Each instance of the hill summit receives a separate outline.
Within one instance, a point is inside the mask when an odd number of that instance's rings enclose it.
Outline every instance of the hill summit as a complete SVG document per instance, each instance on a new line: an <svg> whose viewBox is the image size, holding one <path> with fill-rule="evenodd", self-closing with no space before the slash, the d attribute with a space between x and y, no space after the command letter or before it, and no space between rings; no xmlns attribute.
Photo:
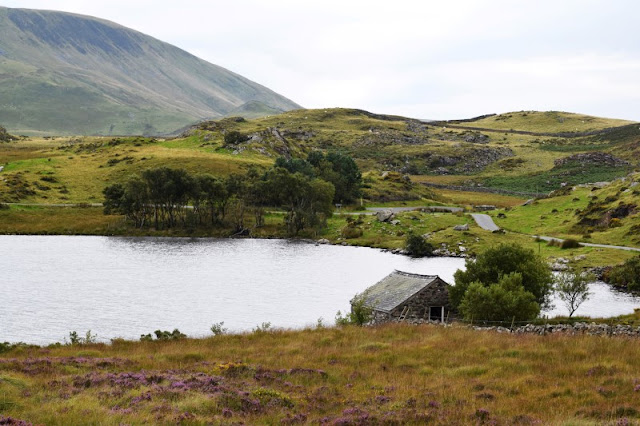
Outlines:
<svg viewBox="0 0 640 426"><path fill-rule="evenodd" d="M156 134L171 131L203 119L219 118L230 113L247 111L252 114L280 112L300 108L297 104L267 88L219 66L211 64L169 44L106 20L63 12L6 8L0 6L0 122L14 133L37 134Z"/></svg>

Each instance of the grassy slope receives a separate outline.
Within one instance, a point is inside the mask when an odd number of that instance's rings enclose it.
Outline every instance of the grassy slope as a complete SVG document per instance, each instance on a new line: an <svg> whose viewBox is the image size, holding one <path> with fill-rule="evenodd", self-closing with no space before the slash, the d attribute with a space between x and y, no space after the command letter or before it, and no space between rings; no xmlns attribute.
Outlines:
<svg viewBox="0 0 640 426"><path fill-rule="evenodd" d="M0 121L15 133L38 134L155 134L169 132L205 118L220 117L250 102L256 102L279 111L298 108L298 105L266 88L218 66L210 64L166 43L110 22L90 17L61 12L0 8ZM252 114L261 112L254 108Z"/></svg>
<svg viewBox="0 0 640 426"><path fill-rule="evenodd" d="M2 414L43 424L178 424L286 424L327 422L333 424L607 424L638 420L637 395L639 362L636 342L625 338L506 335L454 327L391 325L373 328L326 328L313 330L258 333L215 337L208 339L142 343L116 341L111 345L88 345L18 349L0 356L0 389Z"/></svg>
<svg viewBox="0 0 640 426"><path fill-rule="evenodd" d="M534 137L511 134L490 135L488 147L509 147L516 156L503 159L472 175L414 175L412 187L405 187L400 174L391 173L384 179L381 172L406 158L418 158L422 154L465 157L467 149L475 149L478 145L463 141L466 132L418 126L413 122L397 117L380 116L354 110L334 109L330 110L300 110L243 122L232 118L203 124L187 135L176 139L158 140L143 138L72 138L40 139L0 144L0 162L5 168L0 174L0 201L15 201L35 203L72 203L101 202L101 190L107 185L124 179L147 168L164 165L222 176L243 171L252 166L266 168L281 154L304 158L312 149L339 150L354 155L364 173L365 198L369 204L397 205L404 202L410 205L445 204L469 207L480 204L490 204L513 209L506 212L507 219L496 219L499 225L513 231L579 238L584 232L576 233L573 210L587 206L590 190L579 190L576 194L540 201L529 207L516 207L524 202L522 198L482 193L428 189L417 183L422 181L455 184L481 179L494 179L509 188L508 180L523 180L530 188L536 181L529 175L553 167L553 161L567 153L542 149ZM14 207L0 211L0 233L43 233L119 234L138 231L128 230L107 217L100 217L99 209L54 209L34 208L27 210ZM450 230L454 224L469 222L469 218L435 214L418 216L417 220L400 218L402 223L398 227L382 226L368 219L362 225L364 236L346 243L390 248L401 248L407 231L412 230L420 233L435 232L433 243L456 246L462 236ZM473 253L499 241L517 241L536 249L537 245L528 237L494 235L478 229L472 224L470 235L463 237L463 244ZM631 231L638 219L631 215L619 228L599 229L591 234L590 242L640 244ZM577 264L611 264L628 257L628 253L583 248L571 256L586 254L588 259ZM338 243L347 219L339 217L330 222L326 237ZM224 147L224 134L232 129L254 138L235 146ZM606 189L601 197L614 196L640 205L637 195L632 192L617 195L618 189ZM543 254L552 257L570 255L553 248ZM285 235L274 217L272 235ZM223 230L206 230L200 235L225 235ZM523 159L515 165L507 162L513 158ZM283 138L273 136L276 127ZM25 187L34 193L19 193ZM588 179L598 171L595 167Z"/></svg>
<svg viewBox="0 0 640 426"><path fill-rule="evenodd" d="M565 195L539 200L530 205L516 207L506 212L506 218L498 218L499 211L492 213L498 225L506 229L530 234L551 235L563 238L572 238L586 242L615 245L626 245L636 247L640 246L640 212L633 213L613 225L603 226L578 226L582 217L580 213L588 207L590 202L596 203L603 208L593 217L604 218L606 212L616 209L620 204L634 205L640 208L640 192L637 187L629 188L636 182L640 181L640 175L636 174L624 180L617 181L601 189L591 187L577 188Z"/></svg>
<svg viewBox="0 0 640 426"><path fill-rule="evenodd" d="M597 117L579 114L555 111L540 112L536 111L522 111L518 112L511 112L488 117L476 121L456 123L463 126L486 128L500 130L517 130L541 133L578 132L585 132L620 126L633 123L632 121Z"/></svg>

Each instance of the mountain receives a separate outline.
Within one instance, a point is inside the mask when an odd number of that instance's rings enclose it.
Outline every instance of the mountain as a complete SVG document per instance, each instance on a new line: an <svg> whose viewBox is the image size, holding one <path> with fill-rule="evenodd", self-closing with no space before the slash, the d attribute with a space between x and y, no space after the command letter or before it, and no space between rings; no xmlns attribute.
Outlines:
<svg viewBox="0 0 640 426"><path fill-rule="evenodd" d="M91 17L53 11L18 9L0 7L0 123L15 134L155 134L168 132L203 119L219 118L233 112L237 115L246 110L255 115L265 111L270 114L301 108L297 104L267 88L219 66L211 64L169 44L111 22Z"/></svg>

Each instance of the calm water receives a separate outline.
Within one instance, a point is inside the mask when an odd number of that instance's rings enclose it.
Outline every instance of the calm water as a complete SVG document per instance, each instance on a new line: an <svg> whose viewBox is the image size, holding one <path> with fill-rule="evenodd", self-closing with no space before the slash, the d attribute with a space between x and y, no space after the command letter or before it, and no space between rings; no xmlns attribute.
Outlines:
<svg viewBox="0 0 640 426"><path fill-rule="evenodd" d="M208 335L211 324L221 321L232 331L249 330L266 321L277 327L302 327L315 324L321 316L326 324L332 324L337 310L348 310L350 299L395 269L418 273L439 275L448 282L453 282L453 273L464 266L463 260L452 258L413 259L368 248L325 246L282 240L244 240L38 236L0 236L0 341L21 341L40 344L61 341L74 329L83 335L88 329L98 335L98 340L120 337L136 339L143 333L176 328L191 336ZM604 316L632 312L640 301L625 295L612 293L604 284L593 284L592 291L596 294L577 313ZM559 304L553 314L567 312Z"/></svg>

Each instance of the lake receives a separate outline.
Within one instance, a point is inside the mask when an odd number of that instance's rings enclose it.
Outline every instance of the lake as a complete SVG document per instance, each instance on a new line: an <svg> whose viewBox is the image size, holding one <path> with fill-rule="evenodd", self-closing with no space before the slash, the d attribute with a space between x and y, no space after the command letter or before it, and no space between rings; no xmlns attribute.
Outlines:
<svg viewBox="0 0 640 426"><path fill-rule="evenodd" d="M82 336L89 329L103 342L116 337L136 339L157 329L170 330L177 328L190 336L210 336L209 326L220 321L231 331L248 331L267 321L274 327L296 328L315 325L320 317L328 325L332 325L337 311L348 311L351 298L396 269L417 273L438 275L452 284L454 271L464 267L464 260L457 258L434 258L414 259L369 248L317 245L307 242L283 240L94 237L68 236L0 236L0 341L23 342L41 344L62 341L74 329ZM637 298L611 291L607 285L592 284L593 297L576 313L603 316L631 313L640 302ZM551 314L563 314L567 311L559 304Z"/></svg>

